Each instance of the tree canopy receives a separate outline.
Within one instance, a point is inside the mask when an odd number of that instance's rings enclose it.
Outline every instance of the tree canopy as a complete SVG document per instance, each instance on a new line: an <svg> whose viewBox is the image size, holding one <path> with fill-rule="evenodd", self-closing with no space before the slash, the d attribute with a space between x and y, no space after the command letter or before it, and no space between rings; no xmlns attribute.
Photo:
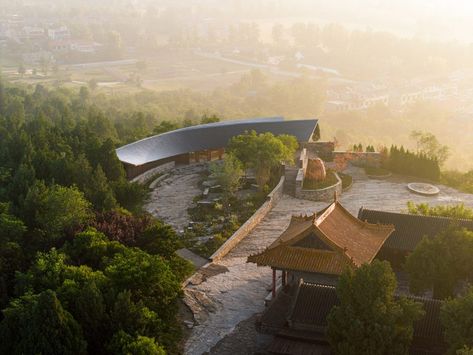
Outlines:
<svg viewBox="0 0 473 355"><path fill-rule="evenodd" d="M445 328L445 338L449 346L449 354L470 354L473 346L473 289L470 288L467 293L463 296L445 301L442 307L440 316L442 323Z"/></svg>
<svg viewBox="0 0 473 355"><path fill-rule="evenodd" d="M275 168L280 164L284 162L292 163L294 160L294 155L298 145L296 138L292 136L285 135L275 136L271 133L265 133L257 134L254 130L245 134L233 137L230 141L226 150L240 161L246 169L254 169L255 171L257 182L261 189L269 182L271 174L271 170Z"/></svg>
<svg viewBox="0 0 473 355"><path fill-rule="evenodd" d="M370 264L365 264L356 270L347 270L341 275L337 287L337 294L341 304L333 308L328 317L328 327L327 334L331 347L335 354L408 354L410 345L413 335L413 322L417 320L423 315L422 306L403 297L395 298L394 293L397 285L396 278L388 262L375 260Z"/></svg>
<svg viewBox="0 0 473 355"><path fill-rule="evenodd" d="M417 246L413 252L407 257L405 267L409 275L409 285L412 292L416 294L421 294L427 291L433 290L433 294L435 298L443 299L454 295L460 281L467 280L472 276L473 265L471 257L473 254L473 232L465 230L460 230L450 229L433 238L429 238L425 237Z"/></svg>
<svg viewBox="0 0 473 355"><path fill-rule="evenodd" d="M456 219L473 219L473 209L466 207L463 203L456 205L448 205L430 206L429 204L425 203L416 204L410 201L407 203L408 211L410 214L430 216L435 216L448 217Z"/></svg>

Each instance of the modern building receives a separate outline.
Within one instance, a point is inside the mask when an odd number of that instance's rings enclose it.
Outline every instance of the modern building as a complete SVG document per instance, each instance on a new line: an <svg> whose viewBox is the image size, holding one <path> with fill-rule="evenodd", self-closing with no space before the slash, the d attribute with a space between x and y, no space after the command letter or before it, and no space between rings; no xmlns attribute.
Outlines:
<svg viewBox="0 0 473 355"><path fill-rule="evenodd" d="M188 164L201 161L209 161L222 158L225 148L232 137L251 131L258 133L270 132L276 135L286 134L295 136L300 144L310 142L319 135L317 119L295 120L286 120L282 117L272 117L241 120L235 120L192 126L153 136L121 147L116 150L119 160L124 164L128 178L133 178L151 169L170 162L177 164Z"/></svg>

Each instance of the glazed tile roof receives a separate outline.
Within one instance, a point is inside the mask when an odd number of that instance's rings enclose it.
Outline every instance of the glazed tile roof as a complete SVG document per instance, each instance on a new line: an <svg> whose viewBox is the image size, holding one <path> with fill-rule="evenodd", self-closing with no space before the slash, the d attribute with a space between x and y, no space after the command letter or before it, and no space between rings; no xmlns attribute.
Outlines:
<svg viewBox="0 0 473 355"><path fill-rule="evenodd" d="M360 266L364 263L368 263L372 261L381 247L389 236L394 230L393 225L388 225L372 224L361 221L355 217L338 202L334 202L331 207L320 216L315 222L316 231L318 235L322 232L324 239L343 252L351 258L356 266Z"/></svg>
<svg viewBox="0 0 473 355"><path fill-rule="evenodd" d="M457 219L442 217L417 215L397 213L365 209L361 208L358 215L358 219L372 223L377 223L390 224L394 225L395 230L382 247L407 251L413 251L424 236L433 237L446 230L453 225L473 231L473 220Z"/></svg>
<svg viewBox="0 0 473 355"><path fill-rule="evenodd" d="M261 266L269 266L278 269L292 270L340 275L346 267L357 267L365 263L371 262L385 241L394 230L391 225L375 225L360 221L349 213L340 203L334 202L321 213L310 216L293 216L289 226L276 241L271 244L266 250L258 254L248 257L248 262L253 262ZM310 247L315 246L317 242L325 247ZM313 238L312 242L308 238Z"/></svg>
<svg viewBox="0 0 473 355"><path fill-rule="evenodd" d="M120 161L137 166L159 160L164 159L191 152L227 147L226 146L232 137L253 130L259 133L271 132L276 135L287 134L295 136L299 142L309 142L317 126L318 120L314 119L298 120L286 120L282 117L270 117L268 118L257 118L242 120L232 120L214 123L193 126L175 130L140 140L121 147L116 150L117 155Z"/></svg>
<svg viewBox="0 0 473 355"><path fill-rule="evenodd" d="M338 252L324 250L287 246L276 248L270 249L258 255L248 257L248 262L253 262L261 266L269 266L278 269L304 271L305 272L316 272L318 273L340 275L347 267L352 267L350 261Z"/></svg>

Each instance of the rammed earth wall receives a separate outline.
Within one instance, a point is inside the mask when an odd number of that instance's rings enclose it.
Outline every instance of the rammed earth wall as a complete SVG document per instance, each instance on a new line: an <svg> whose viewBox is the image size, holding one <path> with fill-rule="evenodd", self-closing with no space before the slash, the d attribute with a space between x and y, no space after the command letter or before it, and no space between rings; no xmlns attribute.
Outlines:
<svg viewBox="0 0 473 355"><path fill-rule="evenodd" d="M241 227L209 258L213 262L219 261L226 255L236 246L252 231L280 200L283 194L283 191L285 178L283 175L276 187L268 194L267 199L263 204Z"/></svg>
<svg viewBox="0 0 473 355"><path fill-rule="evenodd" d="M164 173L169 171L172 170L175 166L175 162L173 161L158 166L152 169L151 169L140 175L139 175L131 180L133 182L137 182L141 184L145 183L147 181L152 177L160 173Z"/></svg>

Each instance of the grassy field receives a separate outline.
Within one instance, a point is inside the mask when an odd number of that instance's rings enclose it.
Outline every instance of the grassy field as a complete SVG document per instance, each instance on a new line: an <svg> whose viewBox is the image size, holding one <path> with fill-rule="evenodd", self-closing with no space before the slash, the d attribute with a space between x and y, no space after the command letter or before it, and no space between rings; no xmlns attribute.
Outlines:
<svg viewBox="0 0 473 355"><path fill-rule="evenodd" d="M94 78L98 83L100 89L117 91L134 91L137 87L135 78L140 77L141 87L158 91L180 89L189 89L201 91L210 91L218 87L227 86L239 81L242 74L248 72L251 68L240 64L223 62L210 58L204 58L189 51L179 51L161 50L154 57L138 58L132 58L111 62L88 63L75 65L59 65L57 73L52 71L52 66L46 75L38 68L26 65L27 73L21 77L18 73L18 64L4 62L2 66L3 77L9 81L34 85L40 83L47 85L64 84L68 86L76 87L84 85ZM36 76L31 72L36 69Z"/></svg>

